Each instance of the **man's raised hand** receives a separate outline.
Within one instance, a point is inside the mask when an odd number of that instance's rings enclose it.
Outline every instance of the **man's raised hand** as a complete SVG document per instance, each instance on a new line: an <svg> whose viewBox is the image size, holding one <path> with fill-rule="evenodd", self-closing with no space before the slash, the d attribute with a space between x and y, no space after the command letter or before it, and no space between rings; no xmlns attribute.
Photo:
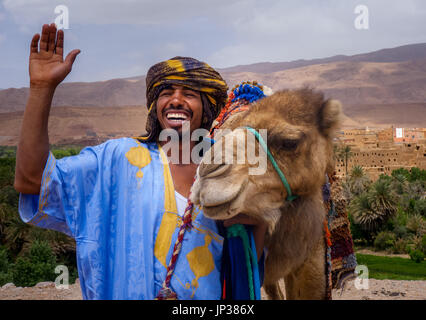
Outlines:
<svg viewBox="0 0 426 320"><path fill-rule="evenodd" d="M39 34L34 35L31 42L31 49L29 65L30 82L30 86L33 87L49 88L54 89L60 84L71 71L74 62L76 57L81 51L77 49L73 50L63 60L63 54L64 34L63 30L57 31L55 24L43 25L41 39Z"/></svg>

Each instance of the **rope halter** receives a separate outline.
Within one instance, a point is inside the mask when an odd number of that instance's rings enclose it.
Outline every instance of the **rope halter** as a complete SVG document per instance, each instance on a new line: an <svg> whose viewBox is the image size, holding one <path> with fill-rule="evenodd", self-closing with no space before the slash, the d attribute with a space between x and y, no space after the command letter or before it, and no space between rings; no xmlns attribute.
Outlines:
<svg viewBox="0 0 426 320"><path fill-rule="evenodd" d="M271 153L260 133L254 129L248 126L245 126L246 129L253 133L256 138L263 149L267 154L268 158L272 164L274 168L278 174L284 186L287 191L287 196L286 200L291 202L296 199L298 198L298 196L292 194L290 186L284 174L279 167L277 163Z"/></svg>

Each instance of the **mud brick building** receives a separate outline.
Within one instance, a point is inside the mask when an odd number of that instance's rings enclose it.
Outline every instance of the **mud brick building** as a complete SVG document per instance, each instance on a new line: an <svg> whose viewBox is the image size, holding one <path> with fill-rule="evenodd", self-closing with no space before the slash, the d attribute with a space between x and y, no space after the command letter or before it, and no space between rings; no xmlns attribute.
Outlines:
<svg viewBox="0 0 426 320"><path fill-rule="evenodd" d="M426 128L398 128L392 127L384 129L354 129L341 131L338 137L340 145L347 145L351 147L351 153L348 158L347 168L348 174L355 165L360 165L373 181L377 179L382 174L390 175L393 170L400 168L405 168L409 170L413 167L418 167L421 169L426 169ZM345 177L346 173L346 166L344 157L340 156L336 163L336 174L341 177Z"/></svg>

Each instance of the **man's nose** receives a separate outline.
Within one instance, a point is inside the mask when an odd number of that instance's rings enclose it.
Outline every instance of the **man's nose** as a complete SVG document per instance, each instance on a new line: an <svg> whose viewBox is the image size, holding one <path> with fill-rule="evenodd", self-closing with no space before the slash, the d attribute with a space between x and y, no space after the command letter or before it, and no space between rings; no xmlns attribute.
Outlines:
<svg viewBox="0 0 426 320"><path fill-rule="evenodd" d="M180 90L175 90L172 95L171 103L174 107L175 106L183 105L184 97L183 92Z"/></svg>

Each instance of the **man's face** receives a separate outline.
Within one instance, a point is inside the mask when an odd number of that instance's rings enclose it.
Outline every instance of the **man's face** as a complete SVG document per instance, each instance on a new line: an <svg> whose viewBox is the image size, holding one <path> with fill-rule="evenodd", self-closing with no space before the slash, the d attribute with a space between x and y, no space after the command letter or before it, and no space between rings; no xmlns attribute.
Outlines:
<svg viewBox="0 0 426 320"><path fill-rule="evenodd" d="M160 123L162 129L172 129L177 130L181 135L182 131L182 125L184 121L190 121L190 128L191 132L196 129L200 128L202 123L202 116L203 110L202 101L200 93L185 87L177 85L172 85L172 86L161 91L157 100L157 117Z"/></svg>

